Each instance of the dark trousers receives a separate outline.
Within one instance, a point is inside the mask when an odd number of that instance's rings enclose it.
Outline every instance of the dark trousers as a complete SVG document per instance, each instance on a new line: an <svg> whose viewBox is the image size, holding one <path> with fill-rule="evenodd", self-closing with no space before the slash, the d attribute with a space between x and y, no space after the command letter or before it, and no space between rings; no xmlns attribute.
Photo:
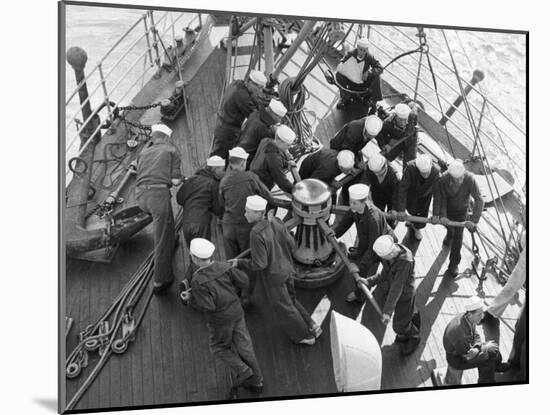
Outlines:
<svg viewBox="0 0 550 415"><path fill-rule="evenodd" d="M197 238L203 238L211 241L211 229L210 224L194 223L185 223L182 225L183 233L184 237L188 248L189 248L191 240Z"/></svg>
<svg viewBox="0 0 550 415"><path fill-rule="evenodd" d="M478 370L478 384L490 384L495 382L495 366L501 362L502 358L499 351L494 352L489 352L488 356L482 357L478 356L470 360L467 360L460 356L455 356L447 354L446 357L448 364L455 369L460 370L465 370L475 368Z"/></svg>
<svg viewBox="0 0 550 415"><path fill-rule="evenodd" d="M216 155L221 157L227 159L229 150L236 146L239 138L241 129L240 126L233 126L224 122L223 122L219 117L215 127L212 149L210 156Z"/></svg>
<svg viewBox="0 0 550 415"><path fill-rule="evenodd" d="M450 241L450 258L449 267L453 267L458 266L461 260L461 252L463 241L464 227L447 227L447 234L446 238ZM455 221L463 221L466 219L466 215L452 215L448 214L448 219Z"/></svg>
<svg viewBox="0 0 550 415"><path fill-rule="evenodd" d="M417 199L414 204L407 205L407 210L409 214L415 216L428 217L429 209L431 202L432 198L431 197L427 198ZM426 223L413 223L412 226L417 229L421 229L426 227Z"/></svg>
<svg viewBox="0 0 550 415"><path fill-rule="evenodd" d="M224 318L220 320L216 320L212 319L208 324L210 335L210 351L228 366L235 376L242 374L250 368L259 378L260 382L262 378L261 371L254 350L251 338L245 320L242 308L234 318ZM233 304L231 308L240 307L240 304Z"/></svg>
<svg viewBox="0 0 550 415"><path fill-rule="evenodd" d="M146 189L140 192L138 188L137 201L139 206L142 210L151 214L153 218L154 250L154 281L157 283L167 282L173 279L172 266L172 258L175 244L174 225L174 221L171 203L171 195L169 189L157 188Z"/></svg>
<svg viewBox="0 0 550 415"><path fill-rule="evenodd" d="M387 195L383 192L377 192L373 190L371 193L373 204L383 212L389 211L393 209L393 199L391 195ZM394 230L397 225L397 221L388 219L387 220L388 225Z"/></svg>
<svg viewBox="0 0 550 415"><path fill-rule="evenodd" d="M524 304L522 308L520 316L516 323L512 349L508 360L512 365L520 367L521 360L522 350L525 343L526 335L526 314L525 309L526 305Z"/></svg>
<svg viewBox="0 0 550 415"><path fill-rule="evenodd" d="M238 224L223 222L223 232L225 253L226 259L232 259L250 247L250 233L252 226L250 223Z"/></svg>
<svg viewBox="0 0 550 415"><path fill-rule="evenodd" d="M266 280L270 277L268 274L261 279L263 280L268 299L272 306L280 322L282 328L287 335L293 342L297 343L304 339L314 337L310 329L314 323L309 314L297 299L292 276L280 284L274 284Z"/></svg>

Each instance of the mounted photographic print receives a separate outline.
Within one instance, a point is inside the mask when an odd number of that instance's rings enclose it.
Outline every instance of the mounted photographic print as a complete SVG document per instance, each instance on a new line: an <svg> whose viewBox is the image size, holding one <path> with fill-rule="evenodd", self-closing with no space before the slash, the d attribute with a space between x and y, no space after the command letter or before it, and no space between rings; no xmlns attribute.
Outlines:
<svg viewBox="0 0 550 415"><path fill-rule="evenodd" d="M75 412L319 397L431 389L527 383L527 77L528 32L352 20L334 20L312 16L238 14L230 11L188 10L65 1L60 3L60 192L62 196L60 308L60 411Z"/></svg>

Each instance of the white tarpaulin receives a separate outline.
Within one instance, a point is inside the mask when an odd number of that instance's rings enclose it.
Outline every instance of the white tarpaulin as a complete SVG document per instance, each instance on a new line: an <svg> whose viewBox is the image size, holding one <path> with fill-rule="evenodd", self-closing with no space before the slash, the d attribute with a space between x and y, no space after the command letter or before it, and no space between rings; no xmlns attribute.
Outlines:
<svg viewBox="0 0 550 415"><path fill-rule="evenodd" d="M366 327L355 321L332 310L331 319L331 348L335 380L338 391L343 392L379 390L381 385L382 363L382 357L380 347L375 337Z"/></svg>

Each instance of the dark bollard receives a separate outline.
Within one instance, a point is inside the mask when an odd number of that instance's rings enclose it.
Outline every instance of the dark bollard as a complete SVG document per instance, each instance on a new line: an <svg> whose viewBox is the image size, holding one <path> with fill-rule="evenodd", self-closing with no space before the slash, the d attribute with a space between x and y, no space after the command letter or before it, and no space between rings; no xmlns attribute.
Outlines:
<svg viewBox="0 0 550 415"><path fill-rule="evenodd" d="M474 70L472 78L470 82L464 89L464 97L466 97L476 84L484 79L484 73L480 70ZM456 99L451 107L447 111L445 115L439 122L441 125L445 125L449 118L453 115L456 110L461 104L463 101L463 97L461 93Z"/></svg>

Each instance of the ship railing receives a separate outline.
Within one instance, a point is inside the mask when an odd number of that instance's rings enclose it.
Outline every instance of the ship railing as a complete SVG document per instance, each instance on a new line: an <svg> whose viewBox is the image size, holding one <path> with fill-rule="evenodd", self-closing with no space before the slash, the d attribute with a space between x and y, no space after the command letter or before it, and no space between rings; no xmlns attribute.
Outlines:
<svg viewBox="0 0 550 415"><path fill-rule="evenodd" d="M183 19L183 28L202 25L202 16L196 13L168 12L160 13L151 10L145 13L124 33L92 68L85 77L67 97L66 104L67 120L65 124L66 142L66 155L73 154L79 157L104 126L101 121L90 135L87 131L92 128L92 121L98 114L103 113L108 121L108 125L112 125L116 109L127 104L129 95L133 93L130 98L136 94L147 79L160 71L164 62L167 58L165 48L175 47L176 25ZM77 97L80 89L85 83L89 92L85 101L79 102ZM79 117L85 105L91 105L94 109L86 119L80 120ZM81 145L76 153L75 145L80 141ZM136 68L140 62L144 62L142 69ZM74 125L76 133L68 133ZM67 166L66 179L71 173ZM86 141L82 143L82 137L88 137Z"/></svg>
<svg viewBox="0 0 550 415"><path fill-rule="evenodd" d="M476 123L475 128L469 128L470 121L466 106L455 106L453 99L461 95L461 91L451 84L456 78L453 68L436 54L429 51L429 55L435 68L434 73L438 86L437 92L434 86L427 61L421 58L419 53L406 56L396 61L385 69L384 75L394 87L401 88L410 96L421 100L427 113L435 119L444 119L451 133L463 144L470 148L472 158L479 152L479 139L487 142L487 156L492 160L496 160L501 168L509 168L514 179L516 191L522 195L522 186L526 177L526 164L519 162L526 159L526 132L509 115L482 92L481 84L473 85L466 79L460 76L463 86L471 86L471 91L468 100L469 109L474 116ZM368 25L368 31L371 42L372 52L383 64L401 53L419 47L419 38L406 32L407 28L392 26ZM359 32L356 24L346 41L346 47L353 48ZM455 110L453 117L447 116L437 104L437 95L447 108L442 108L445 112L449 107ZM428 34L428 44L432 49L439 46L431 30ZM344 25L345 31L350 25ZM421 68L421 76L418 76Z"/></svg>
<svg viewBox="0 0 550 415"><path fill-rule="evenodd" d="M416 99L422 100L426 112L435 119L441 118L440 123L445 123L450 133L469 149L471 144L471 157L479 156L491 168L491 163L496 159L501 161L500 167L511 168L516 192L523 197L525 187L520 184L525 182L526 164L520 162L526 159L526 132L506 113L484 94L480 85L473 85L467 80L460 76L462 87L467 85L471 87L470 96L466 97L454 86L449 83L457 80L456 70L431 51L438 46L431 31L428 40L430 47L428 51L433 66L437 65L437 70L431 71L427 62L418 54L409 55L396 61L385 69L384 75L393 87ZM503 266L505 257L514 249L518 253L520 236L525 226L517 224L506 210L497 195L493 195L498 199L494 210L488 210L482 217L484 231L480 234L487 260L492 253L499 257ZM386 57L389 61L399 54L417 48L419 44L419 38L408 34L403 28L392 26L374 26L368 25L367 29L373 53L383 65ZM346 39L346 48L353 48L363 28L355 25ZM438 99L450 108L455 110L452 117L446 115L445 110L438 105ZM465 98L462 106L457 106L447 98L459 96ZM433 85L432 76L436 78L438 89ZM427 79L420 77L422 68ZM487 118L491 123L487 125L482 124ZM477 125L473 125L472 114L476 120ZM351 25L344 25L345 32ZM499 117L497 122L493 113Z"/></svg>

